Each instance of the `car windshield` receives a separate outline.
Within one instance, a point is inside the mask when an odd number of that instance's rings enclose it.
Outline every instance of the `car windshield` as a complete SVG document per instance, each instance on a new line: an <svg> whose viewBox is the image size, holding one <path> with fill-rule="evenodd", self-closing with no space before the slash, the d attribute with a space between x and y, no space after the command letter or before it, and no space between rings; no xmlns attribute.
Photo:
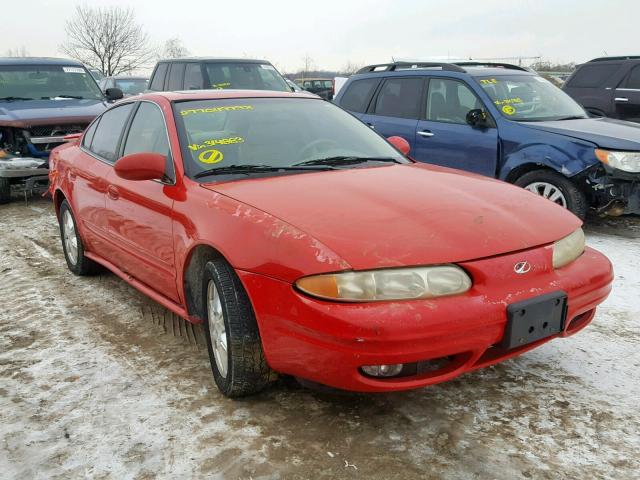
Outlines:
<svg viewBox="0 0 640 480"><path fill-rule="evenodd" d="M136 95L144 92L147 88L148 83L146 79L116 79L115 82L116 87L122 91L124 95Z"/></svg>
<svg viewBox="0 0 640 480"><path fill-rule="evenodd" d="M499 76L475 77L477 81L489 96L504 117L517 121L537 121L558 120L580 118L588 118L582 107L560 89L541 77L532 75L505 75Z"/></svg>
<svg viewBox="0 0 640 480"><path fill-rule="evenodd" d="M233 99L178 102L174 104L174 112L180 136L187 174L193 178L210 169L242 166L279 167L302 171L306 168L353 168L359 166L359 159L363 164L382 165L378 162L410 162L377 134L345 111L327 102L315 99L293 98L239 98ZM213 181L208 176L205 181Z"/></svg>
<svg viewBox="0 0 640 480"><path fill-rule="evenodd" d="M103 99L102 94L91 74L83 67L75 66L49 65L1 65L0 70L0 99L35 99L70 98Z"/></svg>
<svg viewBox="0 0 640 480"><path fill-rule="evenodd" d="M229 63L213 62L211 63L205 63L209 81L208 88L215 89L241 89L282 91L290 92L290 89L283 78L272 65L268 64L250 63Z"/></svg>

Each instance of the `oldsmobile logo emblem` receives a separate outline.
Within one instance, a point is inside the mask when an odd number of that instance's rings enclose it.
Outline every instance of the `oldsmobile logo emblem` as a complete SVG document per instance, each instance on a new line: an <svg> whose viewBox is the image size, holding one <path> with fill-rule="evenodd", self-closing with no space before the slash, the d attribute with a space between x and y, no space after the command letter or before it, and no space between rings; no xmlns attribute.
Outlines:
<svg viewBox="0 0 640 480"><path fill-rule="evenodd" d="M528 273L531 269L531 265L526 261L522 261L515 264L514 269L515 273L520 274L524 274Z"/></svg>

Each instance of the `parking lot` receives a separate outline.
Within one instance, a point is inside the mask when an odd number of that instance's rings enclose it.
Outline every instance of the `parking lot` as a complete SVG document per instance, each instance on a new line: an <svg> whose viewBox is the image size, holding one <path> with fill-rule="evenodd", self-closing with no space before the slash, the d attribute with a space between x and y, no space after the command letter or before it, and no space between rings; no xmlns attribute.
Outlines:
<svg viewBox="0 0 640 480"><path fill-rule="evenodd" d="M0 470L7 478L155 478L159 471L174 478L276 479L343 478L427 479L432 478L637 478L640 467L640 414L637 407L640 390L639 318L640 256L640 217L592 218L587 223L588 244L601 250L614 262L616 277L612 294L586 330L567 340L556 340L518 358L428 389L384 395L336 395L309 391L284 378L262 394L243 400L229 400L220 394L213 383L206 352L188 330L170 314L111 274L81 278L73 276L65 265L52 206L46 198L0 206L3 241L0 245L0 285L4 306L0 314Z"/></svg>

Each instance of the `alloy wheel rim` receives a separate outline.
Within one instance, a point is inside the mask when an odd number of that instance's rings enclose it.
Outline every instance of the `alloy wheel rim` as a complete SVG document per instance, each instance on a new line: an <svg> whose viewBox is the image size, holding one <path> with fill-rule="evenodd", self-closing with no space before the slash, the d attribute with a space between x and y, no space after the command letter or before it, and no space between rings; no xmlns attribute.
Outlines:
<svg viewBox="0 0 640 480"><path fill-rule="evenodd" d="M73 219L69 211L65 209L63 216L63 234L66 252L69 260L73 265L77 265L78 255L78 242Z"/></svg>
<svg viewBox="0 0 640 480"><path fill-rule="evenodd" d="M525 187L525 189L545 198L567 209L567 202L565 197L562 191L556 186L550 183L546 182L533 182Z"/></svg>
<svg viewBox="0 0 640 480"><path fill-rule="evenodd" d="M228 367L228 351L226 330L220 295L214 283L211 279L208 284L207 291L208 324L213 353L218 371L223 378L226 378Z"/></svg>

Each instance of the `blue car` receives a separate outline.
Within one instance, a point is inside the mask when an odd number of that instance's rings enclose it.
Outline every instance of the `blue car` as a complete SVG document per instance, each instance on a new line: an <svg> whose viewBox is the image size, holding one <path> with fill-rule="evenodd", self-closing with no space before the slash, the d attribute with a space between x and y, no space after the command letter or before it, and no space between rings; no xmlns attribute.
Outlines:
<svg viewBox="0 0 640 480"><path fill-rule="evenodd" d="M383 136L401 136L409 142L414 160L465 170L511 182L549 199L584 218L589 208L608 215L640 213L640 125L606 118L590 118L583 108L561 90L532 71L510 64L468 62L456 63L397 63L367 66L351 77L335 98L334 103L349 111Z"/></svg>
<svg viewBox="0 0 640 480"><path fill-rule="evenodd" d="M25 57L27 58L0 58L0 203L8 203L11 198L11 188L20 184L31 190L39 182L46 184L48 180L48 158L50 150L62 143L66 135L82 132L94 118L105 110L109 102L122 97L122 92L116 88L107 90L106 95L100 90L94 79L82 63L72 60L62 59Z"/></svg>

